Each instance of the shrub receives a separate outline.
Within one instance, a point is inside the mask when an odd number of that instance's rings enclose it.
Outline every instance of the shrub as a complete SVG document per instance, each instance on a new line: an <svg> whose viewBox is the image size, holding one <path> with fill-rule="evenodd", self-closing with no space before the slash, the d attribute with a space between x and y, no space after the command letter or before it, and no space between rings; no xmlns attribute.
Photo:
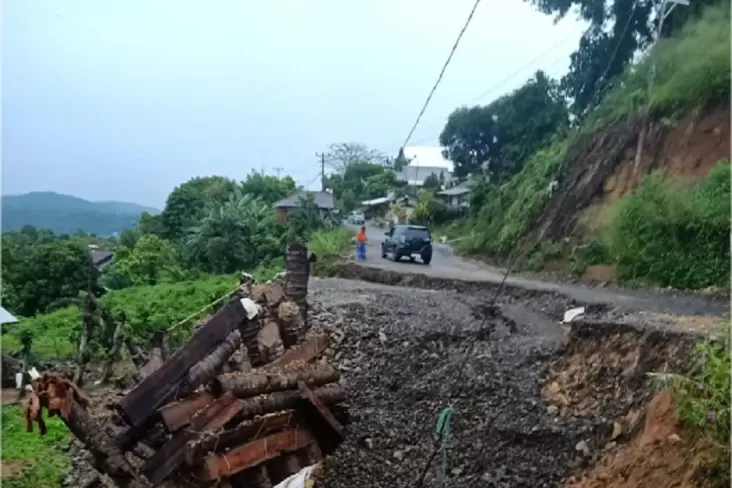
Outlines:
<svg viewBox="0 0 732 488"><path fill-rule="evenodd" d="M729 287L730 271L730 166L728 162L720 162L700 185L686 188L658 173L651 174L643 182L638 189L622 198L611 211L607 233L607 240L609 256L616 269L619 278L682 288L699 288L713 285L725 288Z"/></svg>
<svg viewBox="0 0 732 488"><path fill-rule="evenodd" d="M570 274L574 276L581 276L589 266L606 263L608 259L607 256L607 250L602 240L592 237L586 242L574 248L569 257L569 264L568 266Z"/></svg>
<svg viewBox="0 0 732 488"><path fill-rule="evenodd" d="M352 239L355 235L351 229L345 228L333 228L335 229L317 231L312 233L308 241L308 250L316 255L317 261L312 265L311 270L312 274L318 276L335 276L337 273L338 260L343 254L347 253L352 246Z"/></svg>
<svg viewBox="0 0 732 488"><path fill-rule="evenodd" d="M520 262L520 268L532 271L541 271L548 260L559 258L562 254L562 248L559 243L546 241L540 243L536 247L528 256L524 261Z"/></svg>

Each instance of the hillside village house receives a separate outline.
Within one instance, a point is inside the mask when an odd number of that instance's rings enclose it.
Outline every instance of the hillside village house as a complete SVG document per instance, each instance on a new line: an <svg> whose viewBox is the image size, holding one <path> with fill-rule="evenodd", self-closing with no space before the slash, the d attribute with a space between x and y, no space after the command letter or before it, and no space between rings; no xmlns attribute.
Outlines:
<svg viewBox="0 0 732 488"><path fill-rule="evenodd" d="M408 185L419 187L423 186L425 179L434 173L439 179L441 175L443 180L446 183L450 181L454 170L454 166L453 162L445 158L442 148L438 147L422 146L408 146L404 148L404 156L407 161L407 166L405 166L397 177L401 181L405 181Z"/></svg>
<svg viewBox="0 0 732 488"><path fill-rule="evenodd" d="M457 209L458 208L469 208L469 197L470 191L467 182L442 191L437 193L438 197L449 207Z"/></svg>
<svg viewBox="0 0 732 488"><path fill-rule="evenodd" d="M89 247L91 255L92 263L97 269L101 270L113 261L113 252L101 248L95 244L91 244L87 247Z"/></svg>
<svg viewBox="0 0 732 488"><path fill-rule="evenodd" d="M278 201L273 204L273 208L277 208L280 221L285 222L288 214L291 209L299 207L302 198L306 198L308 195L312 195L320 211L321 217L325 218L330 217L335 207L333 197L331 193L322 191L301 191L291 196Z"/></svg>

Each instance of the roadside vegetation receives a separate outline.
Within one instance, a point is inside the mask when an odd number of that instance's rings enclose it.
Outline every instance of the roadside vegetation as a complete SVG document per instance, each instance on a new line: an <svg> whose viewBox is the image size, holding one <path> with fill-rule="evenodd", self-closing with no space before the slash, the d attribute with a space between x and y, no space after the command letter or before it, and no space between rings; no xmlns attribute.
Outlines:
<svg viewBox="0 0 732 488"><path fill-rule="evenodd" d="M659 388L670 388L674 393L675 410L678 417L690 431L702 436L712 445L711 454L702 467L706 486L723 488L730 486L730 386L732 365L730 361L730 326L728 321L720 330L720 335L701 341L696 345L688 373L684 375L657 374L653 376Z"/></svg>
<svg viewBox="0 0 732 488"><path fill-rule="evenodd" d="M462 223L454 223L441 229L447 237L456 239L456 248L463 253L488 255L499 261L508 259L522 242L530 235L549 198L552 184L569 154L590 134L641 115L646 106L648 78L652 63L657 67L656 80L650 101L653 117L671 125L682 115L716 104L730 103L730 9L727 3L707 2L675 20L664 38L636 64L630 64L613 79L601 83L606 94L598 105L570 106L569 110L579 117L574 126L556 122L554 131L543 136L539 149L526 156L515 173L499 166L487 175L472 178L471 215ZM519 264L523 269L540 270L548 260L564 260L573 274L580 275L588 265L601 264L613 266L617 279L640 285L657 285L681 288L728 287L730 275L729 237L729 162L721 161L704 182L690 188L658 174L649 175L640 187L610 208L600 234L573 236L571 248L564 243L539 242ZM450 117L463 117L465 136L450 140L450 121L443 132L443 143L463 148L470 143L471 128L496 122L481 122L499 110L495 103L483 108L475 107L469 118L463 108ZM568 91L574 66L561 84L564 92ZM519 89L511 95L519 107L522 93ZM498 160L511 160L506 152L497 153ZM475 144L470 147L473 155L482 148ZM484 117L477 116L479 108L488 112ZM551 109L545 117L556 116L557 110Z"/></svg>

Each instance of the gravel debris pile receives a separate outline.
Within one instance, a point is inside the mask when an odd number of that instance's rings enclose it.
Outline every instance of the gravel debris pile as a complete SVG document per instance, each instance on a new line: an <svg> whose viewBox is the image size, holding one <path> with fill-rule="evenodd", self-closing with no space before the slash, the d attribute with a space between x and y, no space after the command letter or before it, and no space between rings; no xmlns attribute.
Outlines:
<svg viewBox="0 0 732 488"><path fill-rule="evenodd" d="M541 397L542 377L547 366L562 346L563 332L555 316L546 315L542 310L563 311L568 303L542 303L535 309L506 296L499 313L488 319L484 334L479 331L486 298L444 291L431 291L380 286L337 280L318 280L311 285L311 315L340 343L333 354L343 373L343 385L348 395L351 419L346 442L327 460L322 487L388 487L413 486L433 448L436 421L452 390L463 384L460 396L454 399L451 432L445 444L445 458L437 454L424 486L436 486L443 471L452 486L479 487L556 486L568 477L570 467L579 465L585 453L575 448L595 427L591 419L577 420L555 416ZM465 348L474 343L471 356L460 373Z"/></svg>

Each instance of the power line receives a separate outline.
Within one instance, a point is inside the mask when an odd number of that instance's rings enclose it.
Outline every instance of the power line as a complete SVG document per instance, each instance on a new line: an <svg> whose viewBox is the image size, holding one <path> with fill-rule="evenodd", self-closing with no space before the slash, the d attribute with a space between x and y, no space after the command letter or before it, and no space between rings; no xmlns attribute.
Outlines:
<svg viewBox="0 0 732 488"><path fill-rule="evenodd" d="M548 54L556 50L574 37L575 33L571 33L540 54L536 56L506 77L499 82L493 85L479 95L465 103L473 103L483 98L507 83L515 77L534 65L542 58ZM404 146L389 145L387 150L379 150L382 152L391 152ZM555 59L550 67L552 68L557 65L559 61L565 60L564 55ZM421 138L417 142L423 142L433 137L431 136L426 136ZM437 125L431 125L428 129L440 128Z"/></svg>
<svg viewBox="0 0 732 488"><path fill-rule="evenodd" d="M511 259L499 285L486 308L486 312L479 326L478 337L482 337L485 333L485 327L490 317L494 316L494 305L503 290L509 276L520 257L524 255L523 246L519 246L519 238L518 236L514 247L516 251ZM432 450L416 483L416 488L422 488L427 474L444 438L444 431L439 431ZM627 21L609 60L601 78L605 77L611 66L628 29L630 21L639 1L635 0L631 8ZM470 341L457 373L458 377L462 377L469 358L472 354L477 341ZM450 394L450 399L459 396L462 392L466 382L456 379L457 389ZM576 128L575 136L570 139L569 147L576 142L580 130ZM536 240L538 243L543 238L544 230L542 230ZM600 89L595 94L597 98L605 90ZM537 212L533 220L544 212ZM562 171L563 163L559 168L558 173Z"/></svg>
<svg viewBox="0 0 732 488"><path fill-rule="evenodd" d="M405 140L401 147L406 146L419 123L444 75L445 72L461 40L461 39L470 23L481 0L476 0L469 15L456 40L447 59L444 64L434 85L431 90L425 102Z"/></svg>

